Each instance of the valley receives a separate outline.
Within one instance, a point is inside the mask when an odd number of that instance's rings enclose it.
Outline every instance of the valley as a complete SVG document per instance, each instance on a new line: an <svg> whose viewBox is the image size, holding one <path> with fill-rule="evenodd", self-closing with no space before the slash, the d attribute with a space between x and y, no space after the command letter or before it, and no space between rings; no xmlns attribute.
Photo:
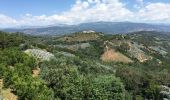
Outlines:
<svg viewBox="0 0 170 100"><path fill-rule="evenodd" d="M131 32L127 34L107 34L99 32L89 31L78 32L67 35L57 36L33 36L19 32L13 33L9 33L1 31L0 34L0 80L3 80L3 87L0 82L0 99L11 93L17 98L12 100L51 100L61 100L72 99L81 100L79 99L87 100L96 99L125 100L137 100L150 99L155 100L170 99L169 91L170 81L170 40L170 35L164 32L148 31L143 31ZM5 90L9 92L2 92Z"/></svg>
<svg viewBox="0 0 170 100"><path fill-rule="evenodd" d="M0 3L0 100L170 100L170 9L170 0L1 0Z"/></svg>

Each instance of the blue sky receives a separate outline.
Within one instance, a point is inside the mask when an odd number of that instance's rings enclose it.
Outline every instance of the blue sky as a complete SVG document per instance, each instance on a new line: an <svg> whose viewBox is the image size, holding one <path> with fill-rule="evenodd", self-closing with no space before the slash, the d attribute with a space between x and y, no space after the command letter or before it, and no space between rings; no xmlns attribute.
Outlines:
<svg viewBox="0 0 170 100"><path fill-rule="evenodd" d="M170 0L0 0L0 27L6 27L27 26L42 26L54 24L77 24L86 22L105 21L125 21L140 22L161 23L170 23Z"/></svg>
<svg viewBox="0 0 170 100"><path fill-rule="evenodd" d="M68 10L75 1L73 0L0 0L0 13L3 13L12 17L16 17L15 18L22 16L20 15L26 15L24 14L30 13L34 15L40 15L44 14L51 15L57 13L59 13L63 11Z"/></svg>

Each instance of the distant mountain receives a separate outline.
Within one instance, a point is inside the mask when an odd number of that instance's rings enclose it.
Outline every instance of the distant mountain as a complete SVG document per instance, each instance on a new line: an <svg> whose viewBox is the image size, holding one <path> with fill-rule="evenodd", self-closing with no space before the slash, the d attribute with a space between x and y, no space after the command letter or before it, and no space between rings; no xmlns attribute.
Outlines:
<svg viewBox="0 0 170 100"><path fill-rule="evenodd" d="M54 25L44 27L40 27L20 28L11 28L5 29L2 31L13 32L23 32L27 34L38 35L44 35L48 34L49 35L59 35L68 34L80 31L89 30L93 30L97 32L102 32L110 34L123 33L125 33L137 31L159 31L170 32L170 25L158 24L151 24L141 23L123 22L92 22L90 23L84 23L76 25L58 25L54 26Z"/></svg>

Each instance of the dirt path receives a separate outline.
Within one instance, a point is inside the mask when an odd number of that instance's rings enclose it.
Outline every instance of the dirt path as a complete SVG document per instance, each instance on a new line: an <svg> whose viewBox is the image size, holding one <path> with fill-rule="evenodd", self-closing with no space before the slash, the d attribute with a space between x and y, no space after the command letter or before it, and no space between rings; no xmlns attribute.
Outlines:
<svg viewBox="0 0 170 100"><path fill-rule="evenodd" d="M4 80L0 79L0 91L2 89L3 85L3 81Z"/></svg>
<svg viewBox="0 0 170 100"><path fill-rule="evenodd" d="M18 100L18 97L17 96L13 94L11 89L7 89L2 91L3 99L6 100Z"/></svg>

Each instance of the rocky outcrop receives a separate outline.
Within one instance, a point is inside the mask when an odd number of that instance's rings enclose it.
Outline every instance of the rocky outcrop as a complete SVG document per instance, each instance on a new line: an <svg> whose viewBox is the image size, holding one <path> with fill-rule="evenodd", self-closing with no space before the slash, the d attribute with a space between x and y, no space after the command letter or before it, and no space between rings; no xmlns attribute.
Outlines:
<svg viewBox="0 0 170 100"><path fill-rule="evenodd" d="M131 57L136 58L138 61L143 62L147 61L148 60L152 59L153 58L145 54L146 53L139 48L142 48L142 46L137 44L138 43L133 42L132 44L131 42L129 43L130 49L128 50L128 54L129 53Z"/></svg>

